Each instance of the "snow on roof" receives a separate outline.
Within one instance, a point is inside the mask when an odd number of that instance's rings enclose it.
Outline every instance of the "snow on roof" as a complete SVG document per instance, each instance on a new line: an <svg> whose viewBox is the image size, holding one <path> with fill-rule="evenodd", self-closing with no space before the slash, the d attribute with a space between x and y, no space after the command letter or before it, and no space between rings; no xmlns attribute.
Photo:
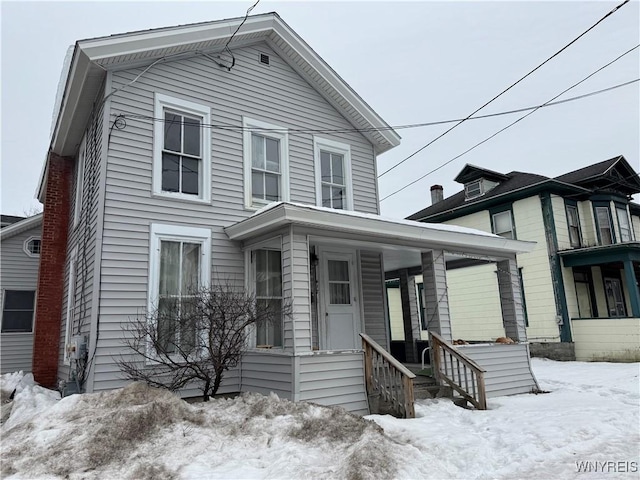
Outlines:
<svg viewBox="0 0 640 480"><path fill-rule="evenodd" d="M381 215L345 210L341 210L293 202L286 202L281 201L277 202L273 202L256 211L251 217L254 217L284 204L290 205L301 208L326 212L338 215L359 218L364 218L396 224L422 228L428 230L437 230L449 232L461 233L496 238L500 236L494 234L479 230L461 226L435 223L427 223L403 219L379 216Z"/></svg>

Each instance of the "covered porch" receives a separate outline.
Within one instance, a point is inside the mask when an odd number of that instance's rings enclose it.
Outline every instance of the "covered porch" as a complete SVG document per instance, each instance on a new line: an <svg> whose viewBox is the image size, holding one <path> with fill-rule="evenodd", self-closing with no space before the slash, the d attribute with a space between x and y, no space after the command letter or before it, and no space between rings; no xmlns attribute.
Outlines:
<svg viewBox="0 0 640 480"><path fill-rule="evenodd" d="M503 272L500 293L505 298L503 314L509 327L508 335L521 342L526 342L515 254L534 248L532 243L515 241L465 228L388 219L373 215L288 203L275 203L225 230L229 238L239 242L245 253L246 287L254 290L256 252L265 250L280 251L282 283L281 298L291 302L293 315L283 322L281 333L273 332L273 337L282 340L269 344L256 341L242 365L242 389L266 393L273 391L291 400L305 400L327 405L340 405L356 413L368 413L366 371L362 334L387 353L390 349L390 328L385 287L385 272L418 269L424 277L425 306L430 329L448 344L452 341L446 281L446 262L455 260L495 262ZM493 361L505 351L489 354ZM414 346L410 354L419 358ZM526 364L528 369L528 352L525 347Z"/></svg>
<svg viewBox="0 0 640 480"><path fill-rule="evenodd" d="M618 244L575 249L559 252L564 268L565 284L575 287L567 292L572 336L575 343L576 359L584 361L640 361L640 290L638 283L640 276L640 242L627 242Z"/></svg>

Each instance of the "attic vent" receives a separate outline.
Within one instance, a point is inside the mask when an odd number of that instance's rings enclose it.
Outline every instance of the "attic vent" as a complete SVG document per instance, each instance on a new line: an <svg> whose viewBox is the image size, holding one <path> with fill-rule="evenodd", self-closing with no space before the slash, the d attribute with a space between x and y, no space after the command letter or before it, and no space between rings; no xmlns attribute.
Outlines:
<svg viewBox="0 0 640 480"><path fill-rule="evenodd" d="M271 64L270 63L270 58L268 55L264 54L260 54L260 63L267 65Z"/></svg>

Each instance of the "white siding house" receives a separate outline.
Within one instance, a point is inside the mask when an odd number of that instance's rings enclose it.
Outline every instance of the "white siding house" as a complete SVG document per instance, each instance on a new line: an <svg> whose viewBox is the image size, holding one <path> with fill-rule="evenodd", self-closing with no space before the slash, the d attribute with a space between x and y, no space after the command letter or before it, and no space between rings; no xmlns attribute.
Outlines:
<svg viewBox="0 0 640 480"><path fill-rule="evenodd" d="M388 307L384 293L385 270L409 266L433 273L426 291L439 299L433 306L440 320L433 330L451 340L443 263L449 252L464 252L513 267L517 253L533 249L533 244L468 230L379 218L376 157L399 144L400 137L275 13L249 17L230 44L233 60L224 46L243 18L130 33L81 41L76 44L39 194L45 206L45 233L55 229L56 221L66 226L68 240L64 251L58 273L65 288L57 302L39 295L38 323L60 333L55 348L35 349L34 371L49 383L62 379L90 392L120 387L126 382L114 358L131 353L123 342L128 323L161 303L163 295L184 295L169 273L169 262L199 286L222 282L276 300L292 302L293 314L279 325L252 333L244 360L226 374L220 393L254 391L345 408L356 413L368 413L362 333L384 348L389 349ZM69 167L73 174L67 203L48 202L50 196L65 196L59 176ZM180 392L185 396L198 395L197 384ZM521 309L513 307L512 321L522 322ZM55 357L53 378L46 360ZM268 288L259 278L271 278Z"/></svg>

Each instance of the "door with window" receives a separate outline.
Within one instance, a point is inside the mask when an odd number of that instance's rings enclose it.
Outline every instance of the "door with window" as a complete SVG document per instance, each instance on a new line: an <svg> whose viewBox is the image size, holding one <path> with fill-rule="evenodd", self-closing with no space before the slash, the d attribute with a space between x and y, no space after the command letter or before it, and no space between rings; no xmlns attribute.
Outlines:
<svg viewBox="0 0 640 480"><path fill-rule="evenodd" d="M604 282L607 304L610 317L623 317L627 316L624 296L621 281L619 278L604 277Z"/></svg>
<svg viewBox="0 0 640 480"><path fill-rule="evenodd" d="M358 290L355 272L356 252L321 252L320 256L321 266L321 309L323 348L329 350L355 349L360 347L358 333L360 329L360 308L358 298Z"/></svg>

